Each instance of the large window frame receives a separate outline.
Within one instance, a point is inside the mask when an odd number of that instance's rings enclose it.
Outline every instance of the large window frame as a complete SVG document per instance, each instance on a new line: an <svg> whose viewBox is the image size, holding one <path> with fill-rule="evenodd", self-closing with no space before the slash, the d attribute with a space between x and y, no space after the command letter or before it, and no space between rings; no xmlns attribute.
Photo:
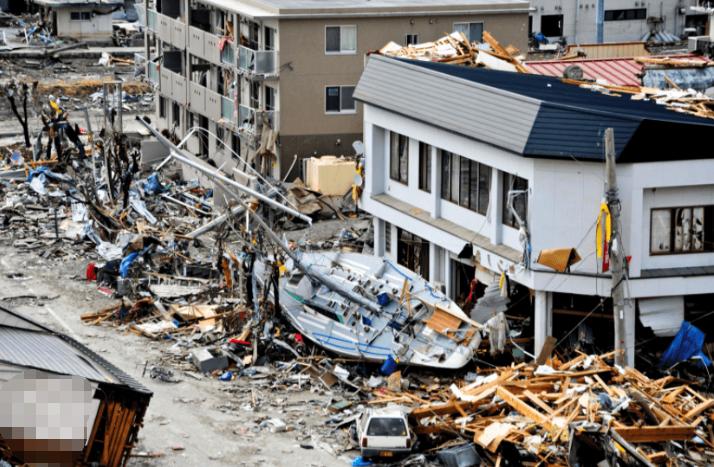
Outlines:
<svg viewBox="0 0 714 467"><path fill-rule="evenodd" d="M357 26L353 24L349 25L326 25L324 33L325 55L355 55L357 52ZM337 48L332 48L328 49L329 44L328 39L329 41L330 30L333 30L338 28L338 40L339 44ZM354 34L352 48L345 48L345 44L351 42L346 39L345 32L350 31Z"/></svg>
<svg viewBox="0 0 714 467"><path fill-rule="evenodd" d="M649 250L651 256L665 256L674 255L710 253L714 252L714 205L690 205L686 206L650 208L650 227ZM656 237L661 237L666 234L667 248L661 245L655 249L656 228L666 228L669 232L662 232ZM696 229L697 223L701 228ZM697 239L700 245L697 247ZM680 234L677 229L681 229Z"/></svg>
<svg viewBox="0 0 714 467"><path fill-rule="evenodd" d="M466 32L465 35L470 42L483 42L483 33L485 29L485 25L483 21L473 21L471 22L453 22L453 31L458 31L465 32L462 30L465 25ZM472 31L473 33L472 27L478 26L476 25L480 25L480 32L479 37L473 37Z"/></svg>
<svg viewBox="0 0 714 467"><path fill-rule="evenodd" d="M352 85L330 85L325 87L325 104L324 106L326 114L355 114L357 111L357 104L354 98L354 91L356 86ZM338 105L337 111L329 108L331 99L335 98ZM337 89L337 96L330 95L330 92L334 92ZM346 99L345 92L349 92L350 97ZM346 103L351 103L352 108L345 106Z"/></svg>
<svg viewBox="0 0 714 467"><path fill-rule="evenodd" d="M647 8L634 8L632 9L613 9L604 11L604 21L627 21L646 20L647 16Z"/></svg>
<svg viewBox="0 0 714 467"><path fill-rule="evenodd" d="M74 11L70 12L70 21L75 21L79 22L86 21L91 21L92 19L92 15L90 11Z"/></svg>
<svg viewBox="0 0 714 467"><path fill-rule="evenodd" d="M506 172L502 172L502 223L517 230L519 226L515 217L510 211L508 207L508 199L509 191L514 190L529 190L529 184L527 179ZM523 220L526 221L528 213L528 203L529 193L516 197L514 201L514 206Z"/></svg>
<svg viewBox="0 0 714 467"><path fill-rule="evenodd" d="M389 156L390 168L389 173L390 179L403 184L408 185L409 173L409 138L402 134L395 132L389 132Z"/></svg>
<svg viewBox="0 0 714 467"><path fill-rule="evenodd" d="M492 172L492 167L448 151L440 149L441 157L441 171L442 175L441 186L441 198L482 215L486 215L490 201L490 192Z"/></svg>

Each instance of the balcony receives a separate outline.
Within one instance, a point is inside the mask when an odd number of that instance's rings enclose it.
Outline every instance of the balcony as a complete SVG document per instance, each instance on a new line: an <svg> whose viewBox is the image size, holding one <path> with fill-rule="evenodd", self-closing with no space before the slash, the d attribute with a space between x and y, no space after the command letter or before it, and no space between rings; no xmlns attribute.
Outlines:
<svg viewBox="0 0 714 467"><path fill-rule="evenodd" d="M159 65L154 62L148 62L147 71L147 77L148 81L154 85L159 85L160 81Z"/></svg>
<svg viewBox="0 0 714 467"><path fill-rule="evenodd" d="M174 72L164 67L159 68L160 84L159 90L161 95L168 97L182 105L187 104L186 87L186 78L180 74Z"/></svg>
<svg viewBox="0 0 714 467"><path fill-rule="evenodd" d="M148 10L146 28L155 33L157 32L157 23L158 25L157 16L157 12L154 10Z"/></svg>
<svg viewBox="0 0 714 467"><path fill-rule="evenodd" d="M263 50L257 51L244 46L239 46L239 52L238 67L241 72L254 76L262 77L266 78L278 75L279 56L277 51Z"/></svg>
<svg viewBox="0 0 714 467"><path fill-rule="evenodd" d="M226 42L220 54L221 58L221 63L233 67L236 65L235 52L235 48L232 42Z"/></svg>
<svg viewBox="0 0 714 467"><path fill-rule="evenodd" d="M182 50L186 48L186 26L180 18L175 19L160 13L155 12L158 23L158 36L161 40L170 44L177 48Z"/></svg>
<svg viewBox="0 0 714 467"><path fill-rule="evenodd" d="M260 135L262 128L262 124L263 118L267 118L269 124L271 128L276 128L278 117L278 111L265 111L259 110L243 105L239 105L238 112L238 129L240 133L251 135Z"/></svg>
<svg viewBox="0 0 714 467"><path fill-rule="evenodd" d="M221 52L218 47L220 41L220 37L190 25L187 47L190 53L195 56L201 58L214 64L219 65L222 63Z"/></svg>

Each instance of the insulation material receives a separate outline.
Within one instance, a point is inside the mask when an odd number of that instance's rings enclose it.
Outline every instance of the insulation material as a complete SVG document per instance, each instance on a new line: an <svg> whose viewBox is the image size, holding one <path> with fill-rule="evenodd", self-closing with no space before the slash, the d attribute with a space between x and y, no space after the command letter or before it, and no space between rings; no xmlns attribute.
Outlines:
<svg viewBox="0 0 714 467"><path fill-rule="evenodd" d="M356 174L354 161L332 156L323 156L320 158L310 158L307 162L307 186L312 190L328 196L341 196L348 192L351 188Z"/></svg>
<svg viewBox="0 0 714 467"><path fill-rule="evenodd" d="M640 320L644 326L652 328L653 332L660 337L667 337L674 336L679 329L684 318L684 296L677 296L675 297L670 297L639 299Z"/></svg>

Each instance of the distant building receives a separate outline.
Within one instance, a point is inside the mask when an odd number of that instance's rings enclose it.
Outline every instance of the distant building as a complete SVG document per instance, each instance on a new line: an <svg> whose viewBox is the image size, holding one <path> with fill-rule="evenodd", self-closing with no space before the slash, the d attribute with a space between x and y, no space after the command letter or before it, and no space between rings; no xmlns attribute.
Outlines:
<svg viewBox="0 0 714 467"><path fill-rule="evenodd" d="M46 21L48 29L57 37L71 38L84 41L107 42L112 39L112 13L124 6L124 0L31 0L31 2L39 7L41 15Z"/></svg>
<svg viewBox="0 0 714 467"><path fill-rule="evenodd" d="M714 121L671 111L654 103L609 96L563 83L557 78L416 61L406 61L371 55L355 91L355 98L364 105L365 185L359 206L374 216L374 254L392 258L442 285L454 300L467 296L472 278L491 284L502 275L533 292L536 354L548 336L557 334L556 312L578 320L611 295L610 277L595 254L595 225L604 191L603 131L614 127L624 247L629 260L627 346L634 347L635 309L639 310L640 320L650 326L654 310L666 310L664 327L676 330L688 311L684 297L714 297L714 158L705 142L714 137ZM575 248L583 259L561 273L536 262L542 249ZM519 216L528 237L519 232ZM513 210L508 207L509 196L513 198Z"/></svg>
<svg viewBox="0 0 714 467"><path fill-rule="evenodd" d="M682 37L687 34L692 35L702 35L708 19L706 15L693 12L689 7L697 5L697 0L665 0L656 2L648 0L637 0L633 2L625 0L600 0L600 4L604 6L603 17L603 42L615 42L638 41L651 31L659 31ZM577 0L573 2L563 2L559 0L534 0L531 4L534 10L530 16L529 30L534 33L541 33L553 41L563 37L570 44L598 42L597 28L598 22L598 0Z"/></svg>
<svg viewBox="0 0 714 467"><path fill-rule="evenodd" d="M301 158L315 154L353 154L352 142L362 139L362 110L351 96L363 68L366 53L378 49L391 40L403 44L431 40L455 29L463 31L473 40L480 40L482 31L487 30L505 44L510 43L524 50L527 45L528 2L520 0L375 0L368 2L347 2L335 0L259 0L245 1L213 0L160 0L147 10L147 43L155 44L155 51L149 59L148 76L158 85L157 120L160 128L174 130L179 140L193 128L207 129L212 135L199 131L187 140L188 149L229 169L237 163L219 140L267 172L285 175L293 164L294 156ZM300 175L300 165L296 164L291 176Z"/></svg>

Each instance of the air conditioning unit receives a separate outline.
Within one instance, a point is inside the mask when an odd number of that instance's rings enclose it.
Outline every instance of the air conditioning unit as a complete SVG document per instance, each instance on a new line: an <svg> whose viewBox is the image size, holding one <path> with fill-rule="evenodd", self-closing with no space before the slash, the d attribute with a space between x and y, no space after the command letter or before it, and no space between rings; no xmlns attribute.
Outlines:
<svg viewBox="0 0 714 467"><path fill-rule="evenodd" d="M691 52L696 52L704 55L708 55L711 49L712 45L712 39L708 36L696 36L688 38L688 50Z"/></svg>

